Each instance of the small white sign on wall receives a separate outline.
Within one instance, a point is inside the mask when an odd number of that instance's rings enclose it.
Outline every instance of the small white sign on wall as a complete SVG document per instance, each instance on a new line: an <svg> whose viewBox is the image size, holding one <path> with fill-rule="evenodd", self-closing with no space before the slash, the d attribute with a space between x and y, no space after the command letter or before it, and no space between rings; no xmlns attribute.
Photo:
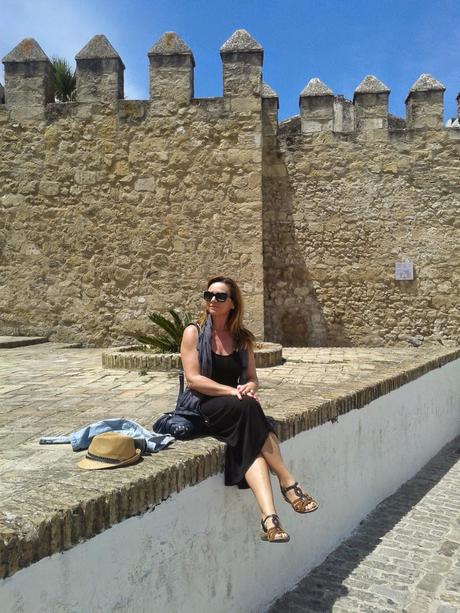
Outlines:
<svg viewBox="0 0 460 613"><path fill-rule="evenodd" d="M395 263L395 279L405 281L414 279L414 267L413 262L407 261L401 261Z"/></svg>

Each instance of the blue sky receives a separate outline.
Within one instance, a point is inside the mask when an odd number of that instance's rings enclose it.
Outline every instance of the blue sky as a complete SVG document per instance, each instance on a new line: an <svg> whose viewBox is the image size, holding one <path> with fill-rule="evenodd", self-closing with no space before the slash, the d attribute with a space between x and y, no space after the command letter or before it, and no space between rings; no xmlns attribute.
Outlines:
<svg viewBox="0 0 460 613"><path fill-rule="evenodd" d="M391 89L390 112L401 116L405 114L404 100L411 86L422 72L430 73L446 86L445 101L445 119L456 115L456 97L460 90L460 0L247 0L243 1L199 0L59 0L3 0L0 25L0 54L1 58L25 37L34 37L49 57L56 54L71 60L94 34L105 34L125 62L125 94L127 98L148 98L148 48L166 31L176 31L192 49L195 57L195 97L218 96L222 94L221 62L218 49L236 28L246 28L264 47L264 80L279 94L281 119L298 113L298 95L310 78L319 77L336 93L352 98L354 89L366 74L374 74ZM0 80L4 84L2 69Z"/></svg>

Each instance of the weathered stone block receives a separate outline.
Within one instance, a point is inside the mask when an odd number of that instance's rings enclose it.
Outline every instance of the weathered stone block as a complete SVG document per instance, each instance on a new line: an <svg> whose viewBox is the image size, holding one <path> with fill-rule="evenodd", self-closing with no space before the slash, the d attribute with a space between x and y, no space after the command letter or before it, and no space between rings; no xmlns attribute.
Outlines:
<svg viewBox="0 0 460 613"><path fill-rule="evenodd" d="M241 29L234 32L232 36L221 46L220 53L223 64L223 92L225 97L260 97L262 92L262 76L263 48L246 30Z"/></svg>
<svg viewBox="0 0 460 613"><path fill-rule="evenodd" d="M406 99L406 120L409 128L440 128L443 124L443 98L445 87L430 75L423 73L413 85Z"/></svg>
<svg viewBox="0 0 460 613"><path fill-rule="evenodd" d="M8 54L2 60L5 67L5 102L13 117L19 120L38 120L44 117L44 108L47 102L54 102L54 79L52 66L49 59L35 40L30 37L22 41Z"/></svg>
<svg viewBox="0 0 460 613"><path fill-rule="evenodd" d="M104 35L95 35L75 57L77 67L76 71L77 87L77 98L79 102L108 101L112 102L124 97L124 65L116 51Z"/></svg>
<svg viewBox="0 0 460 613"><path fill-rule="evenodd" d="M135 184L134 189L138 191L144 191L153 192L156 190L157 186L157 179L153 178L141 178L137 180Z"/></svg>
<svg viewBox="0 0 460 613"><path fill-rule="evenodd" d="M388 129L388 100L390 91L387 86L372 75L367 75L355 90L353 99L355 111L355 126L358 131L370 131Z"/></svg>
<svg viewBox="0 0 460 613"><path fill-rule="evenodd" d="M171 111L175 112L175 106L190 102L194 93L194 68L195 64L192 52L183 40L174 32L166 32L151 48L148 53L150 68L150 99L167 100L171 105Z"/></svg>
<svg viewBox="0 0 460 613"><path fill-rule="evenodd" d="M39 185L39 192L43 195L47 196L51 196L58 195L59 193L60 188L59 183L52 181L41 181Z"/></svg>

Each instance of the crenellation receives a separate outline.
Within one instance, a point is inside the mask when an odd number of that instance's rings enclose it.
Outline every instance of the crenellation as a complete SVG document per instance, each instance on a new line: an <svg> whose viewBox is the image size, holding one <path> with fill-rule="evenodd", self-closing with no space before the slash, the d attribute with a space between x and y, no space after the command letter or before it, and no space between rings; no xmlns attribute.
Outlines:
<svg viewBox="0 0 460 613"><path fill-rule="evenodd" d="M345 99L342 95L334 96L334 100L333 111L334 109L333 128L334 132L339 133L350 133L354 131L355 122L354 115L355 109L353 103L349 100Z"/></svg>
<svg viewBox="0 0 460 613"><path fill-rule="evenodd" d="M404 130L407 128L407 124L405 119L394 115L390 113L389 112L388 119L388 127L390 131L397 131Z"/></svg>
<svg viewBox="0 0 460 613"><path fill-rule="evenodd" d="M225 97L248 98L248 105L252 102L255 109L259 105L262 88L263 47L245 30L240 29L235 31L229 39L220 47L220 53L223 65L223 93Z"/></svg>
<svg viewBox="0 0 460 613"><path fill-rule="evenodd" d="M174 32L166 32L160 38L148 51L149 67L150 99L159 100L177 105L190 102L194 94L194 71L195 63L193 53L183 40Z"/></svg>
<svg viewBox="0 0 460 613"><path fill-rule="evenodd" d="M275 100L276 98L276 107L278 110L279 106L278 95L267 83L263 82L262 85L262 90L261 92L262 98L266 99Z"/></svg>
<svg viewBox="0 0 460 613"><path fill-rule="evenodd" d="M120 57L105 35L95 35L81 50L75 57L76 63L77 101L81 103L104 102L113 102L124 98L124 73L125 67Z"/></svg>
<svg viewBox="0 0 460 613"><path fill-rule="evenodd" d="M3 58L5 74L5 101L13 119L35 120L43 118L46 104L54 101L54 77L51 62L34 38L25 38L14 49Z"/></svg>
<svg viewBox="0 0 460 613"><path fill-rule="evenodd" d="M456 100L457 104L457 112L456 116L448 119L445 125L449 128L457 128L457 130L460 126L460 92L457 96ZM450 131L451 133L451 137L455 138L459 138L459 136L454 134L455 129L454 132Z"/></svg>
<svg viewBox="0 0 460 613"><path fill-rule="evenodd" d="M143 100L120 100L118 103L118 116L121 123L128 123L139 124L147 118L149 110L149 101Z"/></svg>
<svg viewBox="0 0 460 613"><path fill-rule="evenodd" d="M334 113L334 93L318 78L312 78L302 91L299 98L301 125L301 129L302 133L309 133L327 131L332 131L333 127Z"/></svg>
<svg viewBox="0 0 460 613"><path fill-rule="evenodd" d="M406 99L406 119L408 128L416 129L421 128L439 129L443 127L444 102L443 102L445 87L431 75L423 73L412 86Z"/></svg>
<svg viewBox="0 0 460 613"><path fill-rule="evenodd" d="M288 134L301 134L301 122L300 115L294 115L283 120L279 123L278 130L278 135L281 136Z"/></svg>
<svg viewBox="0 0 460 613"><path fill-rule="evenodd" d="M203 109L206 105L212 114L221 114L223 104L226 110L237 113L259 111L262 100L266 117L269 106L278 106L277 96L269 92L262 79L263 48L245 29L235 31L220 49L223 67L223 99L229 100L228 105L217 97L196 102L194 98L194 56L188 45L174 32L165 32L148 51L149 64L150 106L148 111L140 104L135 112L133 105L118 106L122 121L141 121L149 115L163 117L176 113L179 107L192 104ZM422 74L412 87L406 99L406 119L396 117L388 113L389 88L373 75L366 76L355 90L352 101L336 94L318 78L312 78L301 92L299 99L301 133L308 134L323 132L350 134L357 131L364 138L374 137L386 130L394 132L406 129L443 129L443 100L444 86L430 75ZM5 103L13 118L42 119L46 113L47 119L52 120L63 114L77 115L84 119L89 111L77 107L42 108L55 102L52 66L46 55L34 39L23 39L3 60L5 67L5 86L0 85L0 104ZM124 65L118 53L104 35L95 35L75 57L77 65L77 103L114 103L124 99ZM273 130L275 118L273 114L271 121L265 121L266 129ZM457 127L459 118L449 120L445 127ZM460 93L457 97L457 106L460 110ZM278 129L286 130L285 124Z"/></svg>
<svg viewBox="0 0 460 613"><path fill-rule="evenodd" d="M355 127L358 132L372 132L376 130L386 130L388 127L388 101L390 90L387 86L373 75L367 75L361 82L355 90L353 98L355 121Z"/></svg>
<svg viewBox="0 0 460 613"><path fill-rule="evenodd" d="M57 121L64 118L74 117L78 116L78 112L80 107L79 103L75 101L70 102L55 102L47 104L45 110L45 116L46 120L50 123Z"/></svg>
<svg viewBox="0 0 460 613"><path fill-rule="evenodd" d="M276 136L278 127L278 120L279 100L277 94L267 83L263 82L262 89L262 114L263 132L264 136Z"/></svg>

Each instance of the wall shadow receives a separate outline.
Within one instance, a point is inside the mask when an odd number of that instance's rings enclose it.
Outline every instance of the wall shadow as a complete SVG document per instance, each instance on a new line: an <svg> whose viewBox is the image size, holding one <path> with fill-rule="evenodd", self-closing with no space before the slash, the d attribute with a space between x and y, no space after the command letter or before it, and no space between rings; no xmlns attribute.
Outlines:
<svg viewBox="0 0 460 613"><path fill-rule="evenodd" d="M262 186L263 200L263 236L265 340L280 343L286 346L350 346L351 342L345 331L339 315L325 317L324 306L317 294L322 282L313 279L308 267L308 260L305 252L296 235L296 224L306 225L307 221L299 219L299 212L294 205L294 189L276 137L269 139L264 149ZM299 151L298 139L302 137L300 133L285 138L286 146Z"/></svg>

